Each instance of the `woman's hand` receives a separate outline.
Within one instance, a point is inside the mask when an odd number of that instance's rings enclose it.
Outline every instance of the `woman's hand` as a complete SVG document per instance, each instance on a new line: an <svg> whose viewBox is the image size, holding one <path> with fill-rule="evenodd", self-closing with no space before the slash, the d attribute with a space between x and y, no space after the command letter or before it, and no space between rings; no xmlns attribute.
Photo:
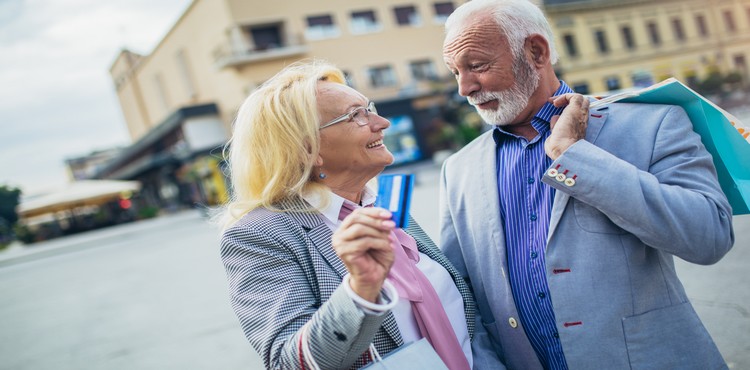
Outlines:
<svg viewBox="0 0 750 370"><path fill-rule="evenodd" d="M394 256L391 244L390 236L395 224L391 219L391 213L381 208L370 207L356 209L344 219L339 227L334 233L332 239L333 248L343 262L350 274L350 285L354 292L363 298L371 302L376 302L385 279L394 261Z"/></svg>

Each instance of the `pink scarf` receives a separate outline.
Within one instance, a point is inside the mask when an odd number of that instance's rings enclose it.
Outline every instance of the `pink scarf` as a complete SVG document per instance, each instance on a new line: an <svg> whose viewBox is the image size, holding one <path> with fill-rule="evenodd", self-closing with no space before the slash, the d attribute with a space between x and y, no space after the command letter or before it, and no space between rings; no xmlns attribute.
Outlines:
<svg viewBox="0 0 750 370"><path fill-rule="evenodd" d="M394 262L389 272L388 277L395 287L401 299L407 299L411 302L412 310L422 336L428 340L442 360L450 370L469 370L469 365L463 351L435 289L426 276L416 265L420 258L418 248L415 240L401 229L394 229L390 236L395 256ZM338 218L341 220L353 211L357 206L345 200Z"/></svg>

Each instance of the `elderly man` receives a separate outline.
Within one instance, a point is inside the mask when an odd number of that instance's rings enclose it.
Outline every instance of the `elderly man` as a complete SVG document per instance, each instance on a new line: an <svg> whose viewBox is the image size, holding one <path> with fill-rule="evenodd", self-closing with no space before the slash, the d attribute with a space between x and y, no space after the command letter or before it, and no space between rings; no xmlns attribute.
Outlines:
<svg viewBox="0 0 750 370"><path fill-rule="evenodd" d="M459 90L493 128L444 162L441 189L441 242L444 252L473 287L482 321L502 361L510 369L706 369L727 368L724 361L691 305L674 269L673 256L698 264L714 264L729 251L734 241L730 207L719 186L712 161L682 108L668 105L616 104L588 112L588 100L576 94L556 76L552 65L558 60L550 27L539 8L525 0L472 0L459 7L447 20L443 50L445 62L457 79Z"/></svg>

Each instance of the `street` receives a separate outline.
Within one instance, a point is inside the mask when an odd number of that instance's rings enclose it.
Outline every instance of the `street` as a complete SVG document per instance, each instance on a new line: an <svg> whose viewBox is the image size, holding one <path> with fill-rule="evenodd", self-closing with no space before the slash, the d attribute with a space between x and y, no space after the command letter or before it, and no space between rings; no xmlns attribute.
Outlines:
<svg viewBox="0 0 750 370"><path fill-rule="evenodd" d="M0 369L28 370L66 369L70 370L165 369L263 369L262 363L246 341L229 304L226 280L219 257L217 231L195 212L191 212L95 231L99 237L83 234L59 240L46 242L53 245L36 245L31 248L79 249L27 262L0 267L0 295L3 300L0 311Z"/></svg>
<svg viewBox="0 0 750 370"><path fill-rule="evenodd" d="M0 369L26 370L69 369L263 369L262 362L248 344L230 307L225 276L218 252L218 231L195 210L45 242L0 253L0 340ZM732 369L750 369L750 292L746 268L750 263L750 215L735 216L736 243L733 250L715 266L698 266L678 261L678 269L694 306ZM418 171L412 213L429 234L437 240L438 173L436 167Z"/></svg>

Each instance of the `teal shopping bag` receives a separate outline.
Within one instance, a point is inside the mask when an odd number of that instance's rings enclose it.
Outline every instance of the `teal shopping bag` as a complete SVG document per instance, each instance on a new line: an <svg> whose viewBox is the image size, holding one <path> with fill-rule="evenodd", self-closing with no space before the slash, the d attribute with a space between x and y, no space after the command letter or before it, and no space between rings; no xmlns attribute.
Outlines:
<svg viewBox="0 0 750 370"><path fill-rule="evenodd" d="M591 104L592 108L616 101L625 102L679 105L686 111L693 125L695 132L699 134L706 149L711 153L717 171L719 182L733 209L733 215L750 214L750 141L741 134L740 130L745 131L749 129L728 113L674 78L671 78L642 90L614 95Z"/></svg>

